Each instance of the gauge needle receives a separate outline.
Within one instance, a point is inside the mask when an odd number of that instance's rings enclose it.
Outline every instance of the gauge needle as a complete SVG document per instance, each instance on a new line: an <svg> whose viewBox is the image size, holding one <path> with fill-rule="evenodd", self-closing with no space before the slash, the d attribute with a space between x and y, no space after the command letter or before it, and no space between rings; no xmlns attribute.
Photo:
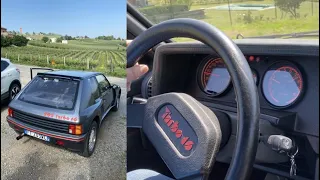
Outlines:
<svg viewBox="0 0 320 180"><path fill-rule="evenodd" d="M290 83L296 80L297 78L298 80L298 77L294 77L293 79L289 81Z"/></svg>
<svg viewBox="0 0 320 180"><path fill-rule="evenodd" d="M274 81L278 83L279 85L280 83L280 82L274 79L271 79Z"/></svg>

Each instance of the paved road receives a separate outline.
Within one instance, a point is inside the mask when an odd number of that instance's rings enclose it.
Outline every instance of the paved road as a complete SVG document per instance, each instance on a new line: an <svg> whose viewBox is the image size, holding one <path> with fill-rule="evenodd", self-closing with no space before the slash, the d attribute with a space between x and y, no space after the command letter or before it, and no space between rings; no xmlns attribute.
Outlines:
<svg viewBox="0 0 320 180"><path fill-rule="evenodd" d="M75 179L79 180L86 179L106 179L110 180L117 179L125 179L126 173L126 86L126 79L118 78L109 77L110 82L120 85L122 88L121 102L119 111L110 113L105 119L98 136L97 146L94 153L90 158L86 158L68 150L59 147L46 144L39 140L25 136L19 141L15 140L16 134L8 125L6 121L7 111L7 105L1 105L1 179L15 180L20 179L41 179L45 180L58 179ZM30 66L17 65L21 72L21 80L24 87L30 80Z"/></svg>

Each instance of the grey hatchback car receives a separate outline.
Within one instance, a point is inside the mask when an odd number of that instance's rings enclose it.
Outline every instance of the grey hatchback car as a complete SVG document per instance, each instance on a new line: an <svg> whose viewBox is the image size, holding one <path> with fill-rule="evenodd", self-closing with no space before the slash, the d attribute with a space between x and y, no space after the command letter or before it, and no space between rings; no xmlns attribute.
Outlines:
<svg viewBox="0 0 320 180"><path fill-rule="evenodd" d="M80 152L80 155L87 157L91 156L95 148L98 130L103 120L110 110L117 111L119 107L121 91L120 86L110 83L106 77L101 73L95 72L73 71L50 71L52 72L39 73L34 77L9 105L8 110L7 123L19 134L17 140L26 135L76 151Z"/></svg>

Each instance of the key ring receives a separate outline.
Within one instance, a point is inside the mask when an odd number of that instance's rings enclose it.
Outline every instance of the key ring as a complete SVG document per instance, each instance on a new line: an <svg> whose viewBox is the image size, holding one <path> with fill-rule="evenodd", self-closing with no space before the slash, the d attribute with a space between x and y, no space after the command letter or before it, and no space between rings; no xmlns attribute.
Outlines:
<svg viewBox="0 0 320 180"><path fill-rule="evenodd" d="M297 155L298 151L298 146L297 149L295 153L291 155L289 155L289 151L287 154L290 158L291 167L290 168L290 176L295 176L296 174L297 168L294 157Z"/></svg>
<svg viewBox="0 0 320 180"><path fill-rule="evenodd" d="M299 150L298 146L296 146L297 148L296 147L296 152L294 154L290 155L288 151L287 154L290 158L294 158L297 154Z"/></svg>

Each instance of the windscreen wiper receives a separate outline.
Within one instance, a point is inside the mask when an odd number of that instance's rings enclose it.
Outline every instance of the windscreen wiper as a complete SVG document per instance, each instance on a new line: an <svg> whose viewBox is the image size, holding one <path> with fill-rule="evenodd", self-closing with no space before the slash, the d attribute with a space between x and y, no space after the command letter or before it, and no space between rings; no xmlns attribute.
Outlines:
<svg viewBox="0 0 320 180"><path fill-rule="evenodd" d="M282 39L296 38L311 37L319 37L319 30L314 30L316 31L311 31L295 33L286 34L276 35L259 36L253 37L245 37L241 34L237 34L236 39L242 38L243 39L253 39L257 38L262 39L260 38L271 39L279 38Z"/></svg>

